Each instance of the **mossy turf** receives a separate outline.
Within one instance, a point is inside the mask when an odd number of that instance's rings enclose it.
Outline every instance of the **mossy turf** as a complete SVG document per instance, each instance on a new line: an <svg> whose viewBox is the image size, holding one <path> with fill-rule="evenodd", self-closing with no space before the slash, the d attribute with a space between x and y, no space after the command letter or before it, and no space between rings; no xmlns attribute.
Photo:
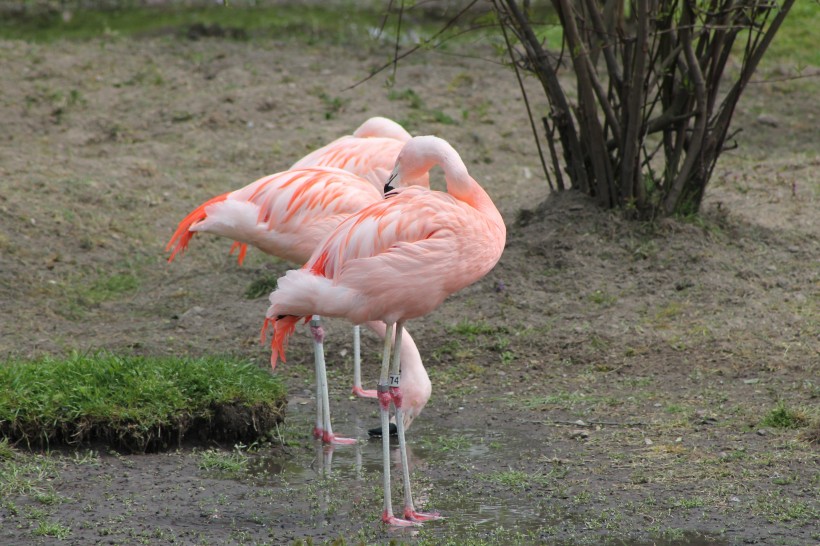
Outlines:
<svg viewBox="0 0 820 546"><path fill-rule="evenodd" d="M32 361L15 360L0 362L0 433L13 442L39 447L57 444L79 444L100 441L135 452L158 450L178 445L184 440L251 443L262 438L282 420L286 400L283 386L279 380L254 364L230 358L191 358L124 356L105 353L71 354L68 358L46 357Z"/></svg>

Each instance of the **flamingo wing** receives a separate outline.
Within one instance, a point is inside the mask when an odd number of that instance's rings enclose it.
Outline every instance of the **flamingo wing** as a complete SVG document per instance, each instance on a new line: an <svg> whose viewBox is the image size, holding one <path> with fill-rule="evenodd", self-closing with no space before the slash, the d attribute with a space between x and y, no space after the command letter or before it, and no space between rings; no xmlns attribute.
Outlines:
<svg viewBox="0 0 820 546"><path fill-rule="evenodd" d="M316 251L302 269L288 272L280 281L278 290L272 294L268 318L284 314L302 315L312 313L330 316L345 316L357 323L373 320L391 321L418 317L437 307L447 295L471 283L485 273L495 262L487 266L486 251L482 247L480 216L469 206L442 192L435 192L418 187L410 187L364 209L341 223ZM407 298L408 293L414 294L414 298Z"/></svg>
<svg viewBox="0 0 820 546"><path fill-rule="evenodd" d="M180 224L169 245L177 244L172 257L187 245L194 232L203 231L234 239L240 246L240 256L244 258L243 245L253 245L268 253L296 263L303 263L326 234L333 230L343 219L367 205L381 199L380 193L364 179L340 169L326 168L312 168L286 171L262 178L243 188L207 201L190 214Z"/></svg>
<svg viewBox="0 0 820 546"><path fill-rule="evenodd" d="M291 169L318 166L323 166L340 168L361 176L371 182L378 190L382 191L386 180L385 173L390 173L404 144L400 141L392 138L374 137L362 138L351 136L345 136L311 153L293 165Z"/></svg>

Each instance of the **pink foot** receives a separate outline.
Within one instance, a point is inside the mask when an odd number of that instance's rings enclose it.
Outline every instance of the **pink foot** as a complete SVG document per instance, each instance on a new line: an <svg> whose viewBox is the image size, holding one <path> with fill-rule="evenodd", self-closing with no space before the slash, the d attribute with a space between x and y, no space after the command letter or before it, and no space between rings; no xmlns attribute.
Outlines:
<svg viewBox="0 0 820 546"><path fill-rule="evenodd" d="M390 514L385 510L382 515L382 522L389 525L394 526L406 527L410 526L414 526L418 525L416 522L410 521L398 518Z"/></svg>
<svg viewBox="0 0 820 546"><path fill-rule="evenodd" d="M314 438L319 439L323 437L323 431L322 429L318 427L314 427L313 432L313 434Z"/></svg>
<svg viewBox="0 0 820 546"><path fill-rule="evenodd" d="M445 518L437 512L433 512L427 513L418 512L405 508L404 513L404 517L408 520L413 522L420 523L427 521L443 519Z"/></svg>
<svg viewBox="0 0 820 546"><path fill-rule="evenodd" d="M349 445L354 444L358 441L352 438L348 438L340 437L325 431L321 436L323 443L327 444L340 445Z"/></svg>
<svg viewBox="0 0 820 546"><path fill-rule="evenodd" d="M377 394L376 390L366 390L361 387L355 386L352 389L353 394L360 398L377 398Z"/></svg>

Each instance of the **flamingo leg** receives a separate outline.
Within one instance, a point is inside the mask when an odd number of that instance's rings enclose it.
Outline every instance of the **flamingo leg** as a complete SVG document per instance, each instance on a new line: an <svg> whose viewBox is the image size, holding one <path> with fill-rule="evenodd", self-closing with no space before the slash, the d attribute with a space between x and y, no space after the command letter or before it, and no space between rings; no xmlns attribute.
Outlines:
<svg viewBox="0 0 820 546"><path fill-rule="evenodd" d="M311 320L311 330L314 340L314 353L317 381L317 406L321 406L321 424L319 425L319 432L323 442L327 444L335 444L340 445L357 443L355 439L339 437L333 434L330 417L328 385L327 375L324 357L323 343L324 333L321 323L321 319L318 315L314 315ZM320 418L318 409L317 411L317 422Z"/></svg>
<svg viewBox="0 0 820 546"><path fill-rule="evenodd" d="M377 398L377 392L374 390L363 390L361 376L361 343L360 326L356 324L353 329L353 342L354 364L354 385L352 389L353 394L360 398Z"/></svg>
<svg viewBox="0 0 820 546"><path fill-rule="evenodd" d="M384 341L384 350L380 378L377 389L380 411L382 430L388 430L389 424L389 410L392 399L389 389L389 378L390 354L392 342L393 323L387 323ZM391 473L390 450L390 441L389 434L382 434L383 460L384 509L382 515L382 521L390 525L401 526L407 526L414 525L414 523L394 516L392 505L390 471Z"/></svg>
<svg viewBox="0 0 820 546"><path fill-rule="evenodd" d="M321 376L320 368L322 357L320 357L320 350L323 355L323 348L321 344L317 344L314 335L314 356L316 387L316 413L317 411L315 426L313 432L315 438L321 438L323 433L324 419L322 387L320 378ZM315 324L320 326L320 319L319 315L313 315L311 322L312 329Z"/></svg>
<svg viewBox="0 0 820 546"><path fill-rule="evenodd" d="M407 455L404 425L402 411L402 396L400 388L400 351L403 328L403 321L399 321L396 326L396 332L393 361L390 374L390 392L396 411L396 421L401 459L404 491L404 516L407 521L420 522L442 518L437 512L427 513L422 513L415 510L412 498L408 459Z"/></svg>

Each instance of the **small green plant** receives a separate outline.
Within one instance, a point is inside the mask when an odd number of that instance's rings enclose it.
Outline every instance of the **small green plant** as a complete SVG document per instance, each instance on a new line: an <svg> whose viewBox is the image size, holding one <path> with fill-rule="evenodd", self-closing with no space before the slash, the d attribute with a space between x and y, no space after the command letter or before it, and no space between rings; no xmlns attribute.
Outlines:
<svg viewBox="0 0 820 546"><path fill-rule="evenodd" d="M443 452L460 451L469 447L471 442L468 437L456 435L448 436L441 435L435 438L426 438L421 441L422 445L428 449Z"/></svg>
<svg viewBox="0 0 820 546"><path fill-rule="evenodd" d="M248 299L254 299L265 296L266 298L277 286L277 276L273 275L265 275L256 279L249 284L245 291L245 297Z"/></svg>
<svg viewBox="0 0 820 546"><path fill-rule="evenodd" d="M53 537L61 540L67 538L71 533L71 528L64 525L58 522L50 522L40 521L34 530L33 533L38 536L44 536Z"/></svg>
<svg viewBox="0 0 820 546"><path fill-rule="evenodd" d="M344 109L350 101L350 99L338 97L339 96L333 97L324 92L320 92L318 96L322 102L325 108L325 114L324 112L325 119L331 120Z"/></svg>
<svg viewBox="0 0 820 546"><path fill-rule="evenodd" d="M542 486L549 482L549 476L539 472L528 472L519 470L507 469L509 470L490 473L482 477L488 481L513 489L523 489L538 485Z"/></svg>
<svg viewBox="0 0 820 546"><path fill-rule="evenodd" d="M463 350L460 342L456 339L450 339L444 344L434 350L431 355L435 360L440 362L446 357L456 357Z"/></svg>
<svg viewBox="0 0 820 546"><path fill-rule="evenodd" d="M66 501L66 499L54 491L48 491L34 494L34 500L41 504L46 505L54 505L59 504Z"/></svg>
<svg viewBox="0 0 820 546"><path fill-rule="evenodd" d="M440 110L430 110L430 114L435 122L445 125L455 125L456 121L450 116Z"/></svg>
<svg viewBox="0 0 820 546"><path fill-rule="evenodd" d="M483 321L478 321L474 322L466 319L460 322L451 328L452 333L465 337L473 342L478 335L490 335L496 332L496 329Z"/></svg>
<svg viewBox="0 0 820 546"><path fill-rule="evenodd" d="M809 420L803 412L789 408L781 401L771 412L764 417L760 424L767 427L791 429L803 427L808 425Z"/></svg>
<svg viewBox="0 0 820 546"><path fill-rule="evenodd" d="M98 303L109 300L126 293L131 292L137 289L139 285L138 279L132 273L117 273L106 277L102 277L90 285L87 295L93 303Z"/></svg>
<svg viewBox="0 0 820 546"><path fill-rule="evenodd" d="M671 501L672 506L676 508L683 508L688 509L697 508L705 506L705 502L702 498L698 497L694 497L690 498L672 498Z"/></svg>
<svg viewBox="0 0 820 546"><path fill-rule="evenodd" d="M756 505L753 505L753 509L765 517L768 521L773 522L812 521L816 521L820 515L820 511L810 503L802 501L798 501L770 494L758 499Z"/></svg>
<svg viewBox="0 0 820 546"><path fill-rule="evenodd" d="M424 107L424 103L419 95L412 89L409 88L402 91L391 89L388 93L388 99L393 101L400 100L406 101L411 109L421 109Z"/></svg>
<svg viewBox="0 0 820 546"><path fill-rule="evenodd" d="M0 441L0 461L12 460L16 457L16 453L9 443L8 438L2 438Z"/></svg>
<svg viewBox="0 0 820 546"><path fill-rule="evenodd" d="M515 353L511 351L503 351L501 354L501 360L502 364L507 365L514 361L516 357Z"/></svg>
<svg viewBox="0 0 820 546"><path fill-rule="evenodd" d="M213 449L209 449L201 454L199 467L204 470L216 471L231 474L236 474L244 472L247 468L248 464L248 455L238 449L229 452Z"/></svg>
<svg viewBox="0 0 820 546"><path fill-rule="evenodd" d="M589 301L598 305L605 307L609 307L615 304L617 300L616 296L609 294L601 290L596 290L587 296Z"/></svg>

